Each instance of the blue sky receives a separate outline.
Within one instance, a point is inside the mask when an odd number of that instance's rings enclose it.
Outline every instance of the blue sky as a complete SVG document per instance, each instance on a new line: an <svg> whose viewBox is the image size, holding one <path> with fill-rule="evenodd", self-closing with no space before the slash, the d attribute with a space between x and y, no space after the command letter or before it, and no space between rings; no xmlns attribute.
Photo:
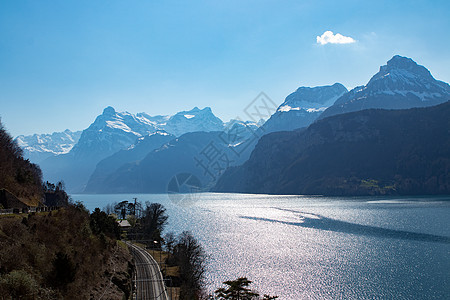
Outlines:
<svg viewBox="0 0 450 300"><path fill-rule="evenodd" d="M236 116L243 116L243 110L262 90L279 105L289 93L301 86L312 86L342 83L349 89L366 83L379 67L396 54L410 57L430 70L435 78L450 82L450 4L446 1L215 1L132 1L14 1L0 0L0 114L3 123L12 135L53 132L66 129L77 130L85 129L106 106L110 105L121 111L146 112L152 115L171 114L194 107L211 106L214 113L225 121ZM353 39L354 43L321 45L315 39L328 30Z"/></svg>

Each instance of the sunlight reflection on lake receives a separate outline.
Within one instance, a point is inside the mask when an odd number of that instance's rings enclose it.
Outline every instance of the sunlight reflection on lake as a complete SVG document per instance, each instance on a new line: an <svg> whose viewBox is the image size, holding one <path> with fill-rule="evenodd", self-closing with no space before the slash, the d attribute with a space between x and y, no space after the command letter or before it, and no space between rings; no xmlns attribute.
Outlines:
<svg viewBox="0 0 450 300"><path fill-rule="evenodd" d="M208 286L213 290L221 286L221 282L244 275L254 282L252 286L262 294L266 293L278 295L282 299L325 299L345 298L359 299L380 298L413 299L441 299L450 297L450 197L342 198L229 194L200 194L197 202L186 208L172 203L166 195L73 195L74 200L83 201L88 209L103 208L106 204L136 197L141 201L159 202L165 206L169 215L169 223L165 232L189 230L200 240L209 256Z"/></svg>

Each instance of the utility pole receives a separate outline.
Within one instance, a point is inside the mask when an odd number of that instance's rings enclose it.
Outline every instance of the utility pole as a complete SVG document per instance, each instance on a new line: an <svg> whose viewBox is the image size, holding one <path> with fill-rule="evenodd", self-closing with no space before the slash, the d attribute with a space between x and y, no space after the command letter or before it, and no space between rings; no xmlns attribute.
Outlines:
<svg viewBox="0 0 450 300"><path fill-rule="evenodd" d="M134 200L134 215L136 218L136 208L137 198L133 198Z"/></svg>

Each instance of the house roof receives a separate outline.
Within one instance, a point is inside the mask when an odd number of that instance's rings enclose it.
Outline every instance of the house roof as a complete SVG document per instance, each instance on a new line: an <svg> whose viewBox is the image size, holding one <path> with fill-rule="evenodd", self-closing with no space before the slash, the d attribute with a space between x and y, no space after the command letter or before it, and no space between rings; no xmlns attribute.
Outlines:
<svg viewBox="0 0 450 300"><path fill-rule="evenodd" d="M118 220L118 223L120 227L131 227L130 223L126 220Z"/></svg>

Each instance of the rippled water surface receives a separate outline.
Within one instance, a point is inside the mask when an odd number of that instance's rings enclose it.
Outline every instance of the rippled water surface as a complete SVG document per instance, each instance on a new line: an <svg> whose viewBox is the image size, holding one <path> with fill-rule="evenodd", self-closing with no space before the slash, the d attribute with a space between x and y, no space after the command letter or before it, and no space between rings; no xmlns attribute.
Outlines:
<svg viewBox="0 0 450 300"><path fill-rule="evenodd" d="M267 293L278 295L282 299L450 299L450 197L345 198L228 194L208 194L196 195L194 202L185 201L185 205L170 200L167 195L73 195L74 200L80 200L91 210L109 203L136 198L141 201L159 202L165 206L169 215L169 223L165 232L189 230L200 240L209 256L208 284L211 290L221 286L221 282L243 276L253 281L253 287L262 294Z"/></svg>

